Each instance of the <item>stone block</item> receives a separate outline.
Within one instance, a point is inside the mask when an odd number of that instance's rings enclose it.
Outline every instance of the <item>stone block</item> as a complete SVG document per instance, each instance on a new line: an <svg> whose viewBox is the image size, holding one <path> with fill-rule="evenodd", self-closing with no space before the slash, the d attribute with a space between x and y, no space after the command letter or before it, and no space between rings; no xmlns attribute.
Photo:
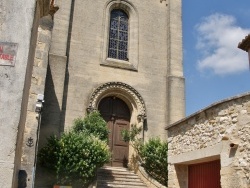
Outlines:
<svg viewBox="0 0 250 188"><path fill-rule="evenodd" d="M49 32L43 32L45 31L41 29L40 31L41 31L38 35L38 41L43 44L46 45L50 44L51 40L51 33Z"/></svg>
<svg viewBox="0 0 250 188"><path fill-rule="evenodd" d="M12 182L13 172L14 172L13 169L14 165L13 164L6 161L1 161L0 166L0 176L1 178L0 183L0 187L10 187L11 184L12 186Z"/></svg>

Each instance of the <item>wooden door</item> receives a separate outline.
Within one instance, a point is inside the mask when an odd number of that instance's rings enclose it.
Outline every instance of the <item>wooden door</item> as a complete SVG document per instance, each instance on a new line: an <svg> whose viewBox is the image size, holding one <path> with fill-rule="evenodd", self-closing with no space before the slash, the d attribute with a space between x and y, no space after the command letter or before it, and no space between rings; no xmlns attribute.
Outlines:
<svg viewBox="0 0 250 188"><path fill-rule="evenodd" d="M191 165L188 167L188 188L221 188L220 183L220 160L217 160L215 161L204 163L199 164Z"/></svg>
<svg viewBox="0 0 250 188"><path fill-rule="evenodd" d="M128 130L129 129L129 125L130 113L129 109L125 102L118 98L114 97L107 97L103 99L102 99L100 103L98 108L102 116L105 120L107 124L109 131L109 145L112 156L111 163L108 165L115 166L121 166L126 167L128 162L129 143L128 142L124 142L121 136L121 131L124 129Z"/></svg>

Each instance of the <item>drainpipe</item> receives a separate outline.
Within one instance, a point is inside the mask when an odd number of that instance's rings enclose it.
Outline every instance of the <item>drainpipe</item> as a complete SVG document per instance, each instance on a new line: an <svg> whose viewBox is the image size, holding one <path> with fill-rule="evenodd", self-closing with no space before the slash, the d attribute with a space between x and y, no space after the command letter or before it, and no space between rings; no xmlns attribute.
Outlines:
<svg viewBox="0 0 250 188"><path fill-rule="evenodd" d="M40 131L41 119L42 110L44 101L44 95L42 94L38 94L37 99L35 111L37 114L36 113L36 118L38 122L38 124L36 136L35 153L35 157L33 166L32 171L32 188L34 188L35 178L36 167L37 159L38 147Z"/></svg>

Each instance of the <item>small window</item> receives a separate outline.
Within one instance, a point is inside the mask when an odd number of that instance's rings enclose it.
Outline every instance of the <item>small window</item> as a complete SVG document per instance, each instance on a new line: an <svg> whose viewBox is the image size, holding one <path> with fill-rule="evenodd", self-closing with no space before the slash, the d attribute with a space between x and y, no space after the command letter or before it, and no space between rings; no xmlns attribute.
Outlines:
<svg viewBox="0 0 250 188"><path fill-rule="evenodd" d="M128 61L128 16L124 11L116 9L115 9L111 11L110 25L109 36L109 42L108 57L111 58Z"/></svg>

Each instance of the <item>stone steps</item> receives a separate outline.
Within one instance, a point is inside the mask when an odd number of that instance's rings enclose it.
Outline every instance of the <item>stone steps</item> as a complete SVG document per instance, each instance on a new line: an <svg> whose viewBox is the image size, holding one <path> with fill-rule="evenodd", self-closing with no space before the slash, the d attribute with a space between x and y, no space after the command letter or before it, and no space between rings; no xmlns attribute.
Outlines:
<svg viewBox="0 0 250 188"><path fill-rule="evenodd" d="M97 173L97 188L147 188L147 187L141 180L137 175L125 168L119 167L104 167L100 169L99 169Z"/></svg>

